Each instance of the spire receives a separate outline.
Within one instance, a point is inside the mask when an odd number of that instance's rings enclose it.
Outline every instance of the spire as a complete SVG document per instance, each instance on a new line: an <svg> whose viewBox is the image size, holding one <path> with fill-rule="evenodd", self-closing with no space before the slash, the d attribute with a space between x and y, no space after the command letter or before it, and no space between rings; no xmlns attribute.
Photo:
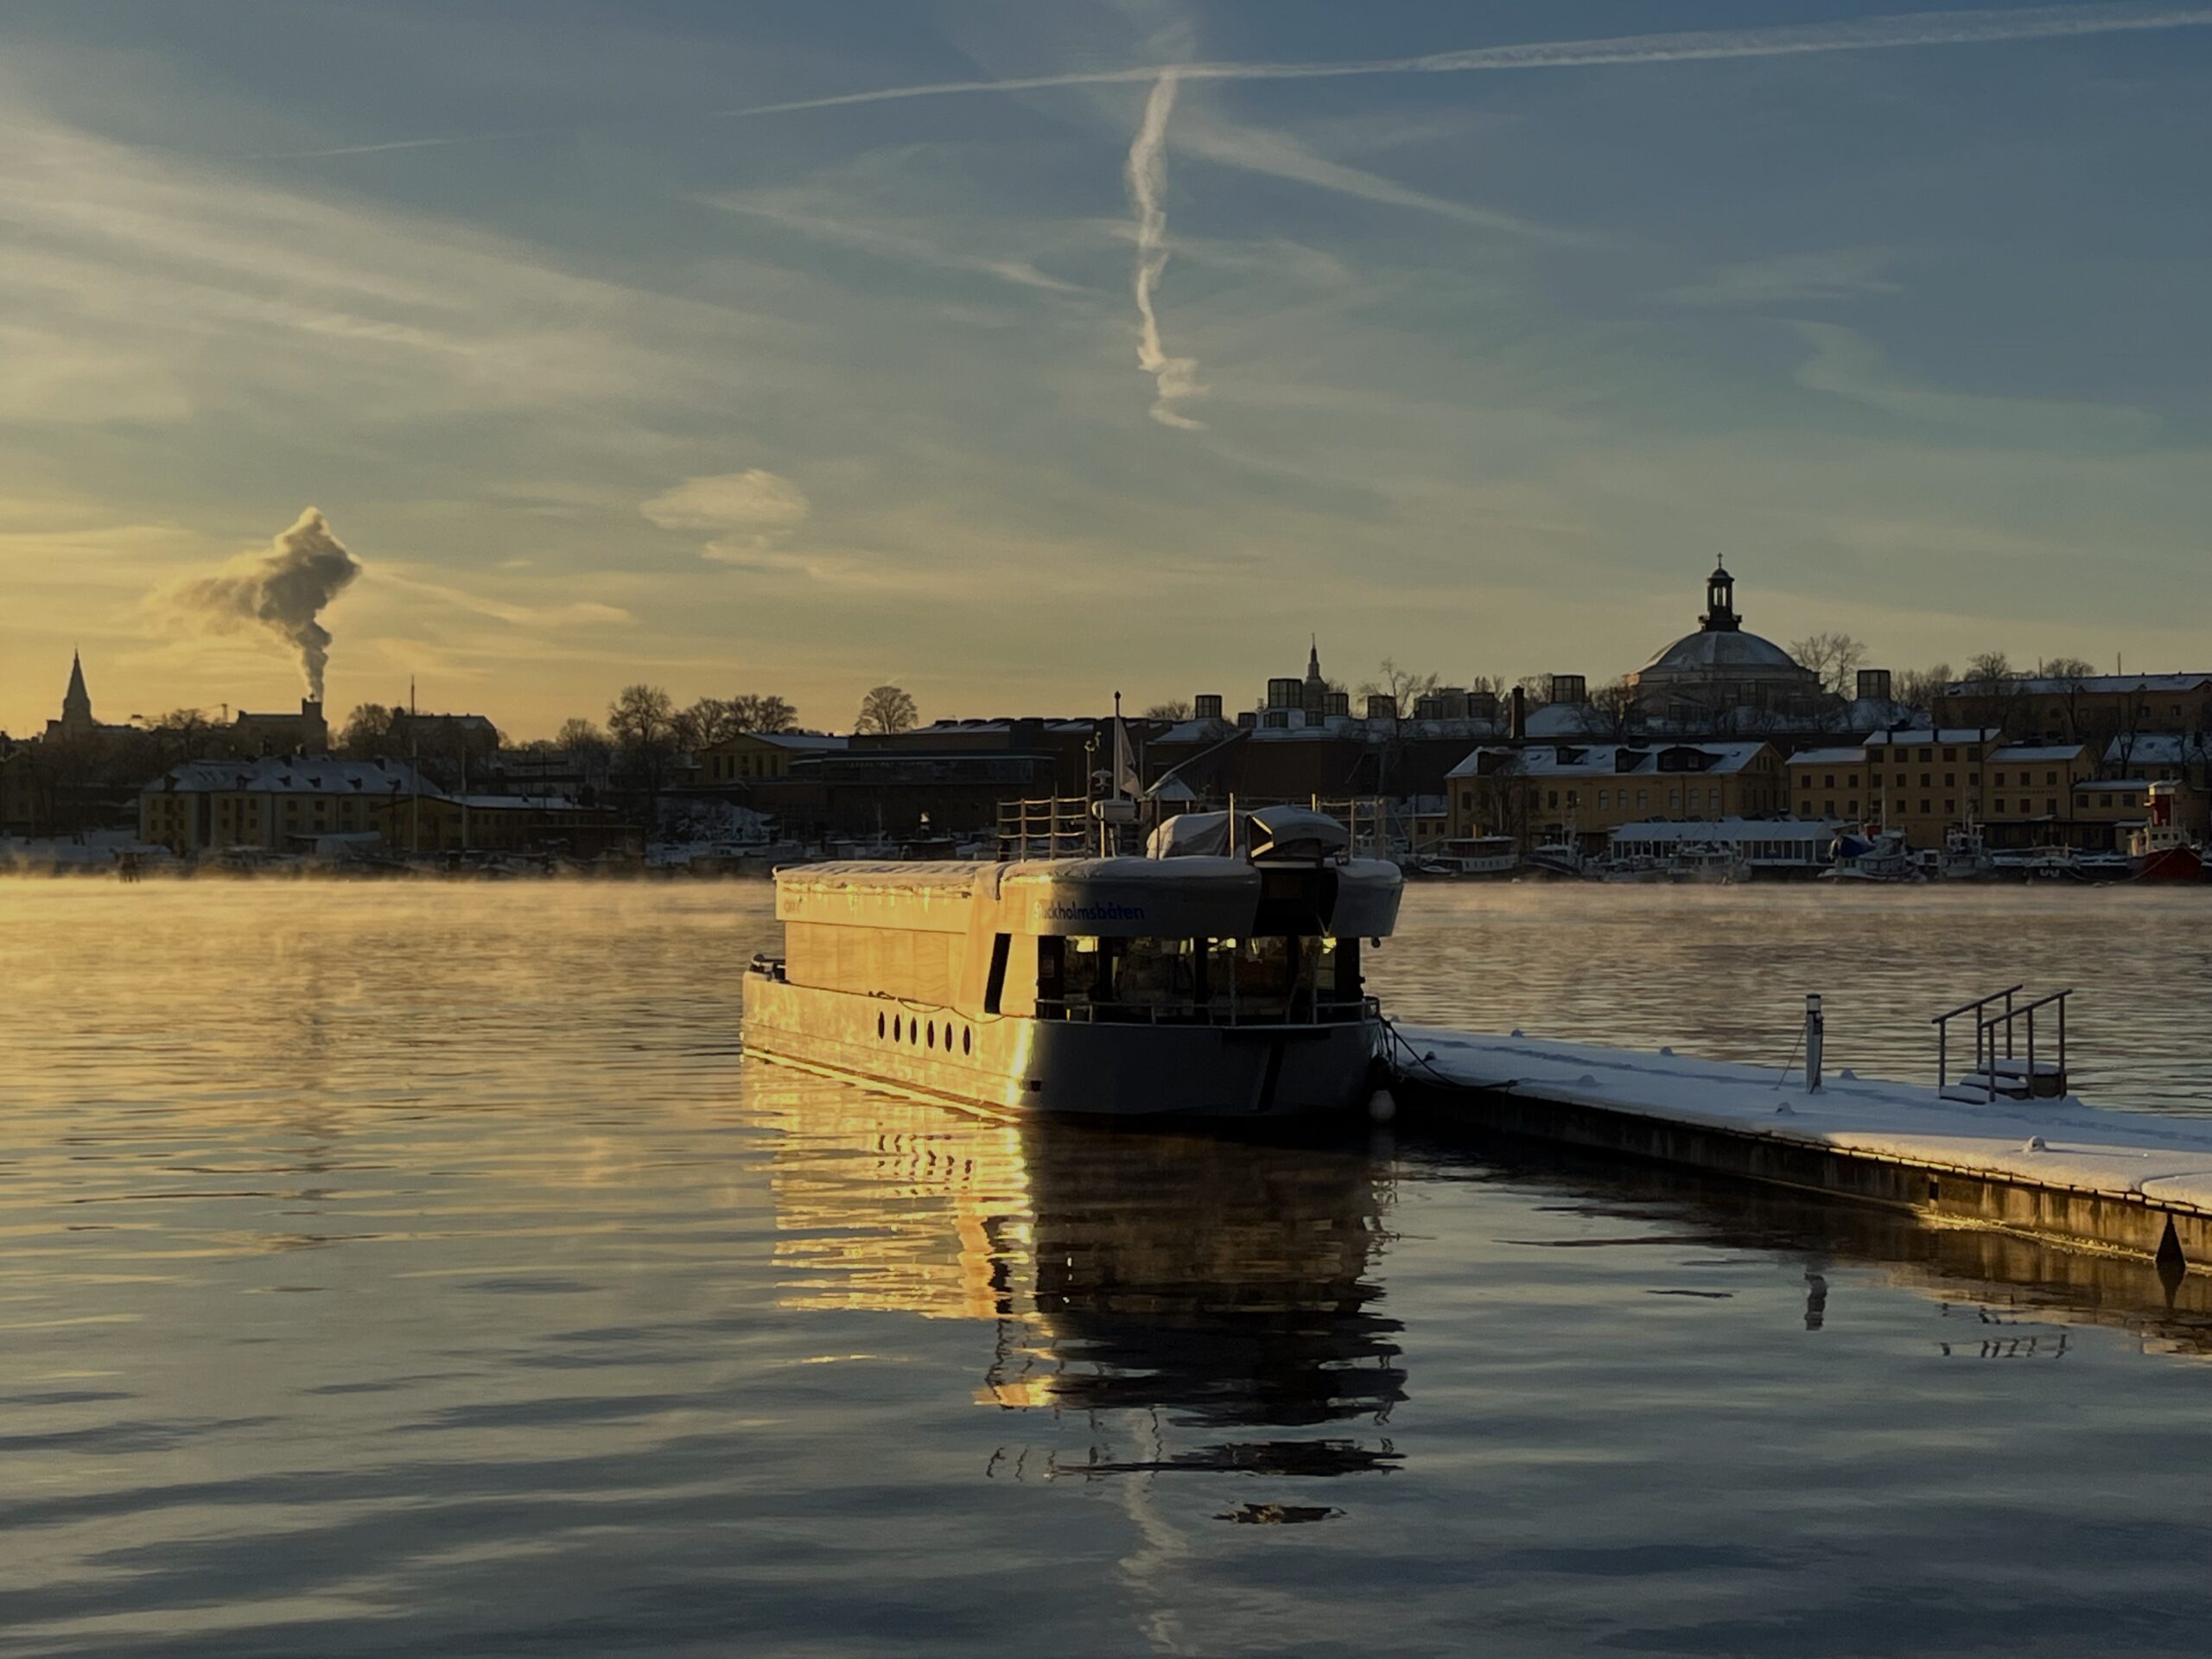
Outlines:
<svg viewBox="0 0 2212 1659"><path fill-rule="evenodd" d="M1306 676L1309 681L1318 681L1323 678L1318 656L1318 634L1310 636L1309 662Z"/></svg>
<svg viewBox="0 0 2212 1659"><path fill-rule="evenodd" d="M80 653L73 651L73 665L69 682L63 702L61 725L69 729L89 728L92 723L92 704L82 669Z"/></svg>

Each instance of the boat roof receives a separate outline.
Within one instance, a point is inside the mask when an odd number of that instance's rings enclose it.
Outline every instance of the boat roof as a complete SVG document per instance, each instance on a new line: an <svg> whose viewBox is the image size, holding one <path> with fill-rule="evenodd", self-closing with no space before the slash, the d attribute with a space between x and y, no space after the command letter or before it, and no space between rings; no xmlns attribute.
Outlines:
<svg viewBox="0 0 2212 1659"><path fill-rule="evenodd" d="M1123 856L1006 861L844 861L783 868L776 872L779 916L786 921L1028 934L1173 938L1243 938L1255 931L1268 872L1321 869L1336 878L1326 888L1329 931L1340 936L1380 936L1394 929L1402 876L1395 864L1364 858L1318 865L1307 862L1256 863L1244 857L1191 855L1164 858Z"/></svg>

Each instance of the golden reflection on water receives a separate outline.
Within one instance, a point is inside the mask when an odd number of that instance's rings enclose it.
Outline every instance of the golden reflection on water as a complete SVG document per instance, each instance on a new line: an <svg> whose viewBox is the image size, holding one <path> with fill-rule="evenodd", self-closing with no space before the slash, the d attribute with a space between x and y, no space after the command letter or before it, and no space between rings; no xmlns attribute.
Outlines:
<svg viewBox="0 0 2212 1659"><path fill-rule="evenodd" d="M771 1167L783 1305L812 1310L870 1309L994 1322L995 1335L976 1399L982 1404L1084 1412L1165 1408L1187 1425L1302 1427L1363 1417L1383 1423L1405 1383L1377 1274L1391 1192L1386 1163L1361 1142L1310 1144L1127 1131L1067 1122L1006 1122L861 1090L829 1089L806 1073L757 1062L747 1068L747 1105L781 1130ZM1288 1468L1373 1462L1374 1450L1319 1442L1209 1448L1204 1455L1222 1466Z"/></svg>

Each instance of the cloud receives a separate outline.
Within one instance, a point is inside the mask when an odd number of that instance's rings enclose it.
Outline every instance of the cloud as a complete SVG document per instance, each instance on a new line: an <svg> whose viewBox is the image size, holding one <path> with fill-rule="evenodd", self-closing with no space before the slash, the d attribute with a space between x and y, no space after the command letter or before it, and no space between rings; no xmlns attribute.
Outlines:
<svg viewBox="0 0 2212 1659"><path fill-rule="evenodd" d="M763 469L754 468L735 473L692 477L642 504L640 510L645 518L662 528L744 532L771 541L787 534L808 518L811 505L803 491L790 479Z"/></svg>
<svg viewBox="0 0 2212 1659"><path fill-rule="evenodd" d="M1164 201L1166 181L1165 142L1168 118L1175 99L1176 79L1173 73L1161 75L1152 89L1126 160L1125 176L1136 217L1136 254L1133 288L1139 319L1137 353L1141 369L1154 377L1156 393L1149 415L1160 424L1185 429L1201 429L1204 424L1174 408L1177 400L1202 395L1206 389L1196 378L1198 365L1195 358L1169 356L1164 348L1154 303L1154 291L1168 259Z"/></svg>
<svg viewBox="0 0 2212 1659"><path fill-rule="evenodd" d="M2126 406L1951 392L1928 385L1894 366L1877 346L1853 330L1831 324L1798 322L1796 332L1813 350L1794 375L1797 385L1905 419L1963 430L2002 442L2060 447L2133 448L2153 442L2159 429L2156 417L2146 411Z"/></svg>
<svg viewBox="0 0 2212 1659"><path fill-rule="evenodd" d="M1795 303L1808 303L1903 292L1903 285L1884 275L1896 260L1893 251L1877 246L1787 253L1720 267L1701 281L1666 290L1659 297L1683 306L1754 309Z"/></svg>
<svg viewBox="0 0 2212 1659"><path fill-rule="evenodd" d="M753 218L813 239L880 258L988 276L1014 286L1059 293L1081 292L1077 285L1048 275L1027 259L980 251L970 246L946 245L938 233L941 219L914 221L875 216L863 217L824 212L811 192L768 191L743 195L729 194L705 198L708 204L727 213Z"/></svg>
<svg viewBox="0 0 2212 1659"><path fill-rule="evenodd" d="M594 601L576 600L553 605L535 605L486 596L450 584L409 573L408 569L379 566L379 580L393 587L436 601L444 606L526 629L556 629L573 626L627 624L636 620L627 609ZM504 561L501 569L514 568L518 561Z"/></svg>

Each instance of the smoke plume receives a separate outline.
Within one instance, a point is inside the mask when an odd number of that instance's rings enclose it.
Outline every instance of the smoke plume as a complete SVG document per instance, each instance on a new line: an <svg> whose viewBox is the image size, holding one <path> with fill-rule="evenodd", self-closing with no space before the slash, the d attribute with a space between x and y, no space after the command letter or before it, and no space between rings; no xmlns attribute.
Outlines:
<svg viewBox="0 0 2212 1659"><path fill-rule="evenodd" d="M309 697L321 702L332 634L319 621L319 613L361 573L361 565L332 532L321 511L311 506L263 553L241 556L214 575L190 582L175 589L175 599L181 610L210 632L237 632L258 626L284 639L297 651Z"/></svg>
<svg viewBox="0 0 2212 1659"><path fill-rule="evenodd" d="M1187 429L1201 429L1204 424L1173 408L1175 400L1202 394L1205 389L1198 380L1196 359L1169 356L1164 350L1154 304L1154 292L1168 257L1163 199L1166 183L1165 137L1176 91L1176 76L1167 72L1154 85L1127 159L1125 177L1137 218L1134 295L1139 315L1138 356L1141 367L1155 379L1156 395L1149 414L1164 425Z"/></svg>

